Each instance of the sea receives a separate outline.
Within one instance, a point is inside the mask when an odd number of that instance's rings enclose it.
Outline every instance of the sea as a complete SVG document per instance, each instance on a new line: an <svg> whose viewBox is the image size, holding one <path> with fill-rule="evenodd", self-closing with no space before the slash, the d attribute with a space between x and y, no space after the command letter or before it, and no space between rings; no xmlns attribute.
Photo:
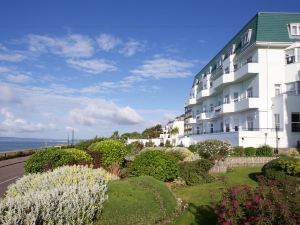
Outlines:
<svg viewBox="0 0 300 225"><path fill-rule="evenodd" d="M6 137L0 137L0 152L4 152L15 151L31 149L35 149L53 146L63 144L67 144L67 140L61 139L62 140L56 139L48 139L28 138L24 138Z"/></svg>

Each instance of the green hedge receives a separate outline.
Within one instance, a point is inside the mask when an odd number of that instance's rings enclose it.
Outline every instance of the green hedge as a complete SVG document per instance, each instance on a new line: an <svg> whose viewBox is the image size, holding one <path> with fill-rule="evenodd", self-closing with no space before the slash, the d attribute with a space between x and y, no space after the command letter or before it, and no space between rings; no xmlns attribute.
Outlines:
<svg viewBox="0 0 300 225"><path fill-rule="evenodd" d="M232 153L231 155L235 157L243 157L245 155L244 148L240 146L235 146L234 148L233 146Z"/></svg>
<svg viewBox="0 0 300 225"><path fill-rule="evenodd" d="M291 177L290 175L284 167L282 163L283 162L289 162L292 164L293 164L300 161L292 157L284 156L283 156L266 163L262 168L262 172L266 177L270 179L281 180Z"/></svg>
<svg viewBox="0 0 300 225"><path fill-rule="evenodd" d="M176 209L176 200L174 196L164 183L148 176L141 176L118 181L111 182L108 186L108 200L105 201L102 213L98 217L96 223L98 225L152 225L157 224L162 220L169 217Z"/></svg>
<svg viewBox="0 0 300 225"><path fill-rule="evenodd" d="M256 156L263 157L269 157L273 156L273 151L272 147L271 147L267 145L264 145L260 146L260 147L256 149Z"/></svg>
<svg viewBox="0 0 300 225"><path fill-rule="evenodd" d="M94 162L101 162L101 164L107 167L109 167L113 165L114 164L119 164L123 162L124 161L124 157L128 154L129 150L125 145L125 144L120 141L116 140L108 139L93 144L88 148L88 152L93 156L94 160Z"/></svg>
<svg viewBox="0 0 300 225"><path fill-rule="evenodd" d="M134 161L130 164L130 168L129 169L131 174L135 176L148 175L162 181L166 181L176 179L179 173L179 169L176 158L170 155L169 155L162 151L153 150L149 150L144 152L143 152L135 157Z"/></svg>
<svg viewBox="0 0 300 225"><path fill-rule="evenodd" d="M180 163L180 177L185 181L187 185L190 185L202 183L206 183L210 182L215 179L210 175L209 176L208 171L212 168L214 164L210 161L205 159L202 159L193 161L189 162L186 162Z"/></svg>
<svg viewBox="0 0 300 225"><path fill-rule="evenodd" d="M47 149L45 150L37 151L26 161L25 166L25 172L26 174L31 173L46 172L44 171L55 169L53 168L59 167L64 165L81 164L88 164L92 162L92 157L87 153L83 151L76 149Z"/></svg>
<svg viewBox="0 0 300 225"><path fill-rule="evenodd" d="M245 156L250 157L255 157L256 155L256 148L252 147L246 147L245 149L244 147L244 152Z"/></svg>

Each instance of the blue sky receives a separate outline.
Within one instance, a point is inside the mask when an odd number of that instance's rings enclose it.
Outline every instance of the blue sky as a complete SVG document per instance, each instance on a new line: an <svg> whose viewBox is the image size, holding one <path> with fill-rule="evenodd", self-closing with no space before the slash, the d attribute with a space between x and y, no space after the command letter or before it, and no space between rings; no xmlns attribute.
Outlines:
<svg viewBox="0 0 300 225"><path fill-rule="evenodd" d="M74 128L78 138L110 135L114 129L122 132L139 131L157 123L162 123L184 112L184 103L192 83L193 77L226 43L245 23L259 11L273 11L300 12L300 5L298 1L202 1L157 0L147 1L130 0L124 1L26 1L2 0L0 7L0 136L63 138Z"/></svg>

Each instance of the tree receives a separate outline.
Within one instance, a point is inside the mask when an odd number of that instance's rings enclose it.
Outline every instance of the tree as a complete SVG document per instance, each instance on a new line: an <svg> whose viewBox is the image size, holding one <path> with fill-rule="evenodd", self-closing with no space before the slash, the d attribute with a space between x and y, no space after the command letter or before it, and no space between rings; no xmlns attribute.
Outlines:
<svg viewBox="0 0 300 225"><path fill-rule="evenodd" d="M120 138L119 133L117 130L115 131L114 131L111 137L111 139L119 139Z"/></svg>
<svg viewBox="0 0 300 225"><path fill-rule="evenodd" d="M177 135L179 132L179 128L177 127L173 127L175 128L172 128L170 132L172 136L173 135Z"/></svg>
<svg viewBox="0 0 300 225"><path fill-rule="evenodd" d="M142 133L143 138L158 138L163 131L162 130L162 126L160 124L156 124L158 125L145 129Z"/></svg>

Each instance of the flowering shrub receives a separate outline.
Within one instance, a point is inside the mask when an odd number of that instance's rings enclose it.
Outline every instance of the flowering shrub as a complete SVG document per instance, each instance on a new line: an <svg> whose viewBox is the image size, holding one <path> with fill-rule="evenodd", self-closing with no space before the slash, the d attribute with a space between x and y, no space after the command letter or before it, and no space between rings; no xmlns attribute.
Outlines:
<svg viewBox="0 0 300 225"><path fill-rule="evenodd" d="M26 161L25 166L25 173L34 173L43 172L49 170L51 170L60 166L66 165L81 164L88 164L92 162L92 160L91 156L87 153L81 150L75 149L45 149L47 150L36 151L29 160Z"/></svg>
<svg viewBox="0 0 300 225"><path fill-rule="evenodd" d="M217 206L215 212L218 217L218 224L227 225L236 225L243 224L247 225L274 224L286 224L295 225L300 223L300 187L299 182L281 181L267 180L260 176L260 184L255 190L248 186L236 186L229 188L229 190L225 192L221 201Z"/></svg>
<svg viewBox="0 0 300 225"><path fill-rule="evenodd" d="M280 159L278 162L281 168L285 173L289 175L294 176L300 177L300 160L293 160Z"/></svg>
<svg viewBox="0 0 300 225"><path fill-rule="evenodd" d="M183 161L185 158L190 157L193 153L191 151L184 147L174 147L172 148L168 148L166 149L166 153L173 156L179 160L179 161Z"/></svg>
<svg viewBox="0 0 300 225"><path fill-rule="evenodd" d="M221 160L225 158L229 155L231 151L231 147L229 143L218 140L205 140L207 141L200 142L196 144L195 148L200 156L205 159L208 159L213 161L216 160Z"/></svg>
<svg viewBox="0 0 300 225"><path fill-rule="evenodd" d="M135 176L146 175L147 175L151 176L159 180L166 181L175 179L177 177L179 172L179 168L177 163L177 159L172 156L169 155L162 151L153 150L149 150L143 152L136 156L134 160L130 165L129 169L131 174Z"/></svg>
<svg viewBox="0 0 300 225"><path fill-rule="evenodd" d="M191 185L195 184L211 182L214 178L208 174L208 171L213 167L213 163L211 161L204 159L194 161L190 162L186 162L180 163L180 177L185 181L187 185Z"/></svg>
<svg viewBox="0 0 300 225"><path fill-rule="evenodd" d="M20 179L13 185L9 186L5 197L0 203L0 224L16 224L20 225L35 224L91 224L98 212L101 211L103 202L106 200L107 182L118 178L108 173L102 169L93 169L83 166L65 166L40 174L30 174Z"/></svg>
<svg viewBox="0 0 300 225"><path fill-rule="evenodd" d="M99 160L104 166L109 167L110 167L115 164L121 163L124 159L124 158L128 153L129 151L123 143L117 140L108 139L97 143L92 144L89 148L89 152L91 152L92 156L95 157L101 157L98 159L93 158L98 162Z"/></svg>

